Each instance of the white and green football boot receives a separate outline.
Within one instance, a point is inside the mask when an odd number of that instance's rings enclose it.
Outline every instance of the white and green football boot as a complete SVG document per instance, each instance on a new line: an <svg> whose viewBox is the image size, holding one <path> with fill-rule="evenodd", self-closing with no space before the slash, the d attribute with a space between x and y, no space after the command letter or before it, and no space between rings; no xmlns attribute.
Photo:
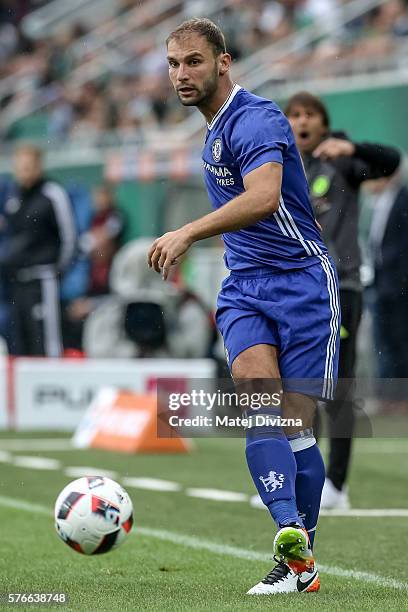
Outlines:
<svg viewBox="0 0 408 612"><path fill-rule="evenodd" d="M295 592L317 592L320 588L320 581L310 545L309 537L306 530L302 528L290 526L281 528L277 533L274 540L274 558L277 563L264 579L248 591L248 595L264 595Z"/></svg>

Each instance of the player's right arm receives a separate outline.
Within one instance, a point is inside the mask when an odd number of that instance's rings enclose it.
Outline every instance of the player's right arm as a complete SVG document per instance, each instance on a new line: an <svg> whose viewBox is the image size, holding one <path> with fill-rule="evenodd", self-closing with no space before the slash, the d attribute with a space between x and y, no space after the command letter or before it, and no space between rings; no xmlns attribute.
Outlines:
<svg viewBox="0 0 408 612"><path fill-rule="evenodd" d="M211 213L173 232L169 232L155 241L148 252L148 263L166 279L171 265L196 241L251 226L268 217L278 210L281 191L283 158L284 152L288 146L289 124L280 111L272 105L262 107L249 107L235 117L224 131L226 143L239 167L245 189L242 193Z"/></svg>
<svg viewBox="0 0 408 612"><path fill-rule="evenodd" d="M153 242L148 254L148 265L163 275L163 280L167 278L170 267L178 258L187 251L194 242L217 235L241 229L252 225L276 212L279 206L282 177L282 167L281 163L267 162L247 173L243 179L245 191L218 209L184 226L178 230L165 234Z"/></svg>
<svg viewBox="0 0 408 612"><path fill-rule="evenodd" d="M282 167L281 163L268 162L246 174L243 180L245 191L215 211L189 224L189 230L194 241L200 240L224 233L238 230L252 225L276 212L279 206L282 178Z"/></svg>
<svg viewBox="0 0 408 612"><path fill-rule="evenodd" d="M249 107L235 117L224 131L226 143L240 169L245 191L213 212L188 225L194 241L237 230L253 225L271 215L278 210L281 191L283 156L288 144L288 134L289 125L278 109L273 107Z"/></svg>

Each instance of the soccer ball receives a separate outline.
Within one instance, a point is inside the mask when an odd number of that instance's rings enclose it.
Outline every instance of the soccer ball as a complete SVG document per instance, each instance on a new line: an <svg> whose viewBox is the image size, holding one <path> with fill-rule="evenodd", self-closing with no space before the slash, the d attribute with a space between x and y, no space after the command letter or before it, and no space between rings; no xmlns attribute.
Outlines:
<svg viewBox="0 0 408 612"><path fill-rule="evenodd" d="M65 543L79 553L89 555L105 553L118 547L127 537L132 527L133 521L133 508L131 500L126 491L116 482L106 477L98 476L88 476L77 479L66 486L58 496L55 506L55 525L58 534Z"/></svg>

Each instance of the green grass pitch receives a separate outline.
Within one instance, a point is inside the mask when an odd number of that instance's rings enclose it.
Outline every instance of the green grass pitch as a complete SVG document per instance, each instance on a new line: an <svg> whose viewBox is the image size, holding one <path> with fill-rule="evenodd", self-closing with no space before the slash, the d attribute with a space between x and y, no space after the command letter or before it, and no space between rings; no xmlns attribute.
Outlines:
<svg viewBox="0 0 408 612"><path fill-rule="evenodd" d="M69 605L57 606L64 610L154 611L205 610L318 610L387 611L408 609L408 576L406 554L408 542L408 517L321 517L315 547L317 560L322 564L320 593L256 598L245 596L245 591L262 578L274 563L268 559L275 530L267 511L251 508L247 502L223 502L190 497L184 492L187 487L213 488L252 494L254 490L245 464L242 439L212 439L198 441L195 450L188 455L129 455L86 450L11 450L11 456L27 456L57 459L62 464L58 470L42 470L19 467L3 454L0 470L0 592L67 592L70 599ZM184 488L177 493L127 488L134 502L135 522L133 532L121 549L96 557L83 557L64 545L54 532L52 509L57 494L72 479L63 472L69 466L87 466L112 470L120 477L148 477L176 481ZM353 508L408 508L406 468L408 440L377 439L356 441L350 488ZM0 452L14 436L21 439L24 435L1 433ZM46 436L36 433L26 435L27 439ZM11 610L17 607L2 605L0 609ZM56 605L41 608L57 609Z"/></svg>

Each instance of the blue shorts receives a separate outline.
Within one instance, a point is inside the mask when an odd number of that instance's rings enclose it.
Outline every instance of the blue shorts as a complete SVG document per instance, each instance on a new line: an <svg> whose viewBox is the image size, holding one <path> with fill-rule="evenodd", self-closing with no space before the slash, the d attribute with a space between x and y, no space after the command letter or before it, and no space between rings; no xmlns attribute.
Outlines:
<svg viewBox="0 0 408 612"><path fill-rule="evenodd" d="M337 378L339 346L340 310L337 276L334 265L328 255L321 255L316 263L302 269L279 272L258 271L243 273L232 272L224 281L218 298L216 318L217 325L223 337L229 368L240 353L252 346L259 344L271 344L278 348L280 374L286 389L323 399L332 399Z"/></svg>

